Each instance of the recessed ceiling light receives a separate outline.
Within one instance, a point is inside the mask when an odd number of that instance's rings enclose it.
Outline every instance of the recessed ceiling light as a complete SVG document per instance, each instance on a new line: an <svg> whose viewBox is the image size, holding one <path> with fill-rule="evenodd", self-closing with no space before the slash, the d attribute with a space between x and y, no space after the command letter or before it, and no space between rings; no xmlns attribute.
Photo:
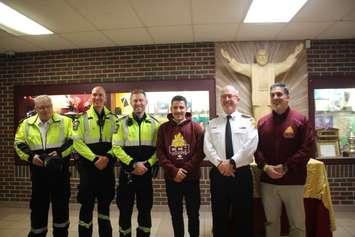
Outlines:
<svg viewBox="0 0 355 237"><path fill-rule="evenodd" d="M15 10L0 2L0 28L1 28L9 33L17 35L37 35L52 34L54 33L34 21L23 15Z"/></svg>
<svg viewBox="0 0 355 237"><path fill-rule="evenodd" d="M289 22L293 17L302 7L308 0L253 0L253 1L244 20L244 23L268 23L285 22Z"/></svg>

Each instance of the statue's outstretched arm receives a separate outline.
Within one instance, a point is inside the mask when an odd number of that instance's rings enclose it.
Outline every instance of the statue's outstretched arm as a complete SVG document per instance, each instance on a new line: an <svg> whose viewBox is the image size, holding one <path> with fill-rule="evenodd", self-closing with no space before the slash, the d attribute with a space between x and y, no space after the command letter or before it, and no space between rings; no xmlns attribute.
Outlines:
<svg viewBox="0 0 355 237"><path fill-rule="evenodd" d="M222 56L227 60L227 62L233 70L237 72L246 76L251 77L251 65L249 64L244 64L237 61L229 55L229 53L222 48L221 51Z"/></svg>
<svg viewBox="0 0 355 237"><path fill-rule="evenodd" d="M297 57L303 49L304 48L303 43L300 43L300 44L296 46L294 52L288 56L286 60L280 63L276 63L275 66L275 71L276 75L278 75L285 72L291 68L295 63L297 61Z"/></svg>

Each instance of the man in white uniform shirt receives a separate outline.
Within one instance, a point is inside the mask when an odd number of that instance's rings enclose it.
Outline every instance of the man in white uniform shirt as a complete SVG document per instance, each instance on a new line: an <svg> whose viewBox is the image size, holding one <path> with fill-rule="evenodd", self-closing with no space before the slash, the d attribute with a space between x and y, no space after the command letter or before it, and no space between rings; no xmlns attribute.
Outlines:
<svg viewBox="0 0 355 237"><path fill-rule="evenodd" d="M249 166L253 159L253 155L257 147L258 140L258 136L254 120L251 116L241 114L237 110L237 106L240 100L238 91L232 86L229 85L224 88L220 99L224 114L210 121L206 129L204 144L204 152L207 159L214 165L210 171L211 189L211 202L213 222L213 237L224 237L228 236L229 224L232 220L235 236L252 237L252 224L253 184L251 171Z"/></svg>

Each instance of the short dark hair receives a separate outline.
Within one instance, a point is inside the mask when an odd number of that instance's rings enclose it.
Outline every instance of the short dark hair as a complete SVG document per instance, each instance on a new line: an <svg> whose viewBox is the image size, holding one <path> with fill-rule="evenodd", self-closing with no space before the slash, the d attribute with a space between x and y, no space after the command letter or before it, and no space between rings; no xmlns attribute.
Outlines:
<svg viewBox="0 0 355 237"><path fill-rule="evenodd" d="M180 95L177 95L173 97L171 101L171 105L172 105L174 101L183 101L184 102L186 107L187 107L187 101L185 97Z"/></svg>
<svg viewBox="0 0 355 237"><path fill-rule="evenodd" d="M271 84L270 91L271 91L275 88L279 87L283 89L284 93L287 95L289 95L289 89L288 89L286 84L282 83L278 83L280 82L276 83L275 82L272 86Z"/></svg>
<svg viewBox="0 0 355 237"><path fill-rule="evenodd" d="M132 99L132 95L137 94L143 94L145 98L146 96L146 94L144 90L142 89L133 89L131 92L130 99Z"/></svg>

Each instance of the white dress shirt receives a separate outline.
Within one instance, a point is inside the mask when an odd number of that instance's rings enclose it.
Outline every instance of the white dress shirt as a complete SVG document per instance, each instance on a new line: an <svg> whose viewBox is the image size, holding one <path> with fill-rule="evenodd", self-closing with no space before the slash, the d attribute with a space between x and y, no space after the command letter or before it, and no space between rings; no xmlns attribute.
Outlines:
<svg viewBox="0 0 355 237"><path fill-rule="evenodd" d="M232 158L235 162L236 168L248 165L253 162L253 155L257 147L258 141L258 135L254 120L253 118L242 114L236 111L231 116L230 122L232 134L233 148L234 154ZM226 159L225 144L225 133L227 118L225 113L223 115L211 120L208 125L206 129L204 140L204 152L208 161L210 161L213 165L217 166L220 162Z"/></svg>
<svg viewBox="0 0 355 237"><path fill-rule="evenodd" d="M50 120L49 120L45 122L42 122L41 120L38 122L38 126L40 130L42 141L43 150L47 149L46 148L46 138L48 129L50 124Z"/></svg>

